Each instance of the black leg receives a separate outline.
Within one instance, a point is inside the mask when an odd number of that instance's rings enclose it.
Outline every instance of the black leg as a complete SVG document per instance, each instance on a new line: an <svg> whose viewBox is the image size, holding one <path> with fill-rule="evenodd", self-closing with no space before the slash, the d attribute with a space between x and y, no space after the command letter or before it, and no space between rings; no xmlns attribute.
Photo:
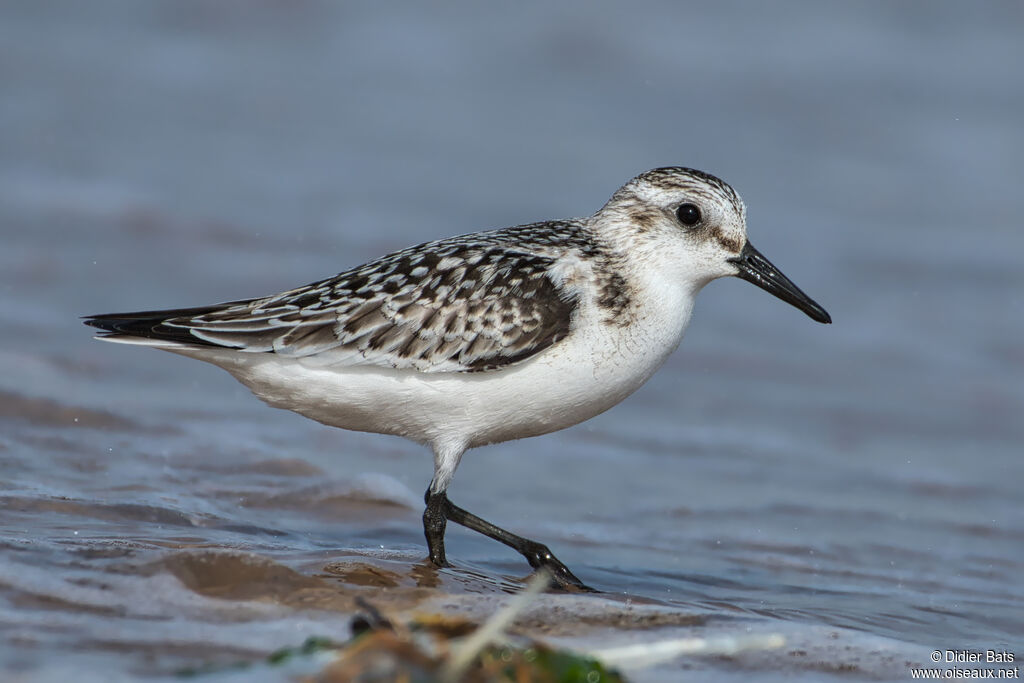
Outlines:
<svg viewBox="0 0 1024 683"><path fill-rule="evenodd" d="M445 566L443 539L446 519L483 534L512 548L524 556L534 569L544 568L551 574L553 582L563 587L571 587L584 590L591 590L551 553L547 546L504 530L451 503L444 492L432 493L428 490L426 497L427 506L424 516L424 525L431 559L437 566Z"/></svg>
<svg viewBox="0 0 1024 683"><path fill-rule="evenodd" d="M433 564L439 567L449 566L446 559L444 543L444 537L447 520L443 504L447 502L445 494L432 494L428 488L425 497L426 506L423 516L424 533L426 537L430 559Z"/></svg>

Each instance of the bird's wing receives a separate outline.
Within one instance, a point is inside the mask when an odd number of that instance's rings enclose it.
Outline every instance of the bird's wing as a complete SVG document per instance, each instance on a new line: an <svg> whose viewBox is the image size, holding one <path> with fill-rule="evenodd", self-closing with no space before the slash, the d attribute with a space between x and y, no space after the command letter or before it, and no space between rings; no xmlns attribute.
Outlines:
<svg viewBox="0 0 1024 683"><path fill-rule="evenodd" d="M232 348L247 352L271 352L322 364L367 365L417 369L426 372L479 371L499 368L532 357L568 335L577 296L561 288L549 276L556 257L491 242L452 241L423 245L387 256L331 278L271 297L198 308L91 316L85 322L118 337L135 337L184 344Z"/></svg>

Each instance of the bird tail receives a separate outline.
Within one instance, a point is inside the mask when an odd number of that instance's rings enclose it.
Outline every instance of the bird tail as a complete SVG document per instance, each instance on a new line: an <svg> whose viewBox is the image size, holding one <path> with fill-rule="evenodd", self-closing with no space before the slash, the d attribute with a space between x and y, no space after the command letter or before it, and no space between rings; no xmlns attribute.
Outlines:
<svg viewBox="0 0 1024 683"><path fill-rule="evenodd" d="M181 344L198 345L214 345L190 333L189 326L171 323L176 320L185 320L221 309L224 305L214 306L92 315L83 317L84 324L97 328L102 331L96 338L116 342L160 346L172 346Z"/></svg>

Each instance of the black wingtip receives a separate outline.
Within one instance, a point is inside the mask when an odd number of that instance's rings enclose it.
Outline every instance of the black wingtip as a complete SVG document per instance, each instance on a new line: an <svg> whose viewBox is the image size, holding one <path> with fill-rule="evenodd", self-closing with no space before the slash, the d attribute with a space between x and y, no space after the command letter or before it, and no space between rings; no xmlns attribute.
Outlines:
<svg viewBox="0 0 1024 683"><path fill-rule="evenodd" d="M85 325L97 328L109 332L114 332L117 325L116 321L112 319L110 314L97 314L93 315L83 316L80 318Z"/></svg>
<svg viewBox="0 0 1024 683"><path fill-rule="evenodd" d="M190 344L209 344L203 340L191 334L187 326L167 325L169 321L180 318L190 318L217 310L221 306L207 306L203 307L89 315L81 317L84 324L102 330L101 336L122 335Z"/></svg>

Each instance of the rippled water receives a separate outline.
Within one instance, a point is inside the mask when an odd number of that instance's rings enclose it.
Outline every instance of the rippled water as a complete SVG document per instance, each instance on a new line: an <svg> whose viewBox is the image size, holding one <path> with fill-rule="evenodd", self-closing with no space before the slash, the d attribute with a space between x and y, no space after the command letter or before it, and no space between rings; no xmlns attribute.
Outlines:
<svg viewBox="0 0 1024 683"><path fill-rule="evenodd" d="M446 607L482 615L520 584L526 565L512 551L455 527L448 536L454 568L437 573L422 565L421 494L432 473L428 453L398 439L333 430L265 406L216 368L167 354L93 342L77 316L105 311L193 305L270 293L337 272L390 250L449 234L591 212L624 180L645 168L678 162L721 174L744 194L753 242L834 316L824 328L744 282L717 282L702 293L688 338L662 371L626 403L584 425L558 434L471 451L455 478L452 499L487 518L546 543L602 596L553 596L524 622L563 644L586 647L686 635L783 633L789 644L776 654L668 663L633 675L663 681L687 672L716 680L843 676L901 680L934 649L1018 649L1024 632L1024 509L1021 491L1024 400L1024 215L1020 8L1016 3L834 6L594 5L374 9L318 2L13 4L0 9L0 464L0 657L6 670L36 679L156 676L199 664L250 661L314 635L344 636L358 595L391 610Z"/></svg>

